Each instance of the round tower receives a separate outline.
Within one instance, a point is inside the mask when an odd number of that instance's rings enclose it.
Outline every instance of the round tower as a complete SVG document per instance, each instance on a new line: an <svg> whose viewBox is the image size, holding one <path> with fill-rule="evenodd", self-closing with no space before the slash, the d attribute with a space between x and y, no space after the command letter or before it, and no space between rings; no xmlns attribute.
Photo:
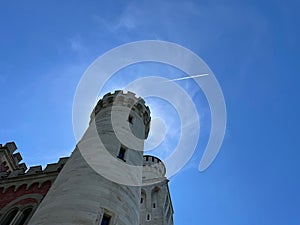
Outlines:
<svg viewBox="0 0 300 225"><path fill-rule="evenodd" d="M173 209L172 205L171 198L168 186L168 180L165 176L166 172L166 168L162 161L158 158L154 156L146 155L143 158L143 173L142 177L143 181L143 184L141 192L140 209L140 225L173 225Z"/></svg>
<svg viewBox="0 0 300 225"><path fill-rule="evenodd" d="M142 178L143 150L144 140L148 135L150 123L150 112L143 99L136 97L134 93L128 92L116 91L114 94L108 93L98 102L91 115L90 123L87 130L49 191L47 195L40 205L30 221L30 225L76 224L81 225L136 225L140 224L139 215Z"/></svg>
<svg viewBox="0 0 300 225"><path fill-rule="evenodd" d="M161 181L161 179L165 179L166 170L165 166L162 161L158 158L154 156L149 155L145 155L144 157L143 155L143 177L142 175L144 185L148 183L155 183Z"/></svg>

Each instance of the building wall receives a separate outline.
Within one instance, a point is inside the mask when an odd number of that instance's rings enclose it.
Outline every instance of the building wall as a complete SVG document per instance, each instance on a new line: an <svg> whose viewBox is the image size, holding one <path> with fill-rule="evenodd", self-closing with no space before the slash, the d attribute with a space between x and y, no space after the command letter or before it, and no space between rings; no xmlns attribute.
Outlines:
<svg viewBox="0 0 300 225"><path fill-rule="evenodd" d="M27 224L30 218L42 200L46 195L61 169L64 165L68 158L61 158L58 163L48 164L44 171L41 166L35 166L28 169L24 163L18 163L22 160L21 153L15 153L17 148L14 142L10 142L3 146L0 144L0 165L2 165L0 169L0 225L7 225L9 224L14 225L22 225Z"/></svg>
<svg viewBox="0 0 300 225"><path fill-rule="evenodd" d="M107 94L99 101L92 114L90 126L83 138L78 144L70 158L61 158L57 163L49 164L43 171L41 166L35 166L28 169L24 163L19 163L22 159L20 153L16 153L16 145L12 142L0 147L0 225L51 225L56 224L101 225L101 222L106 215L110 216L109 225L173 225L173 209L167 180L165 176L166 170L162 162L154 156L143 156L143 139L147 137L150 125L149 109L144 104L143 100L136 98L134 94L117 91L113 94ZM82 155L82 151L78 151L78 146L95 146L92 139L100 137L107 151L100 153L102 160L95 163L109 165L109 168L101 167L105 172L111 170L111 165L115 166L115 175L127 177L132 183L139 184L134 186L121 184L111 181L100 175L86 161ZM123 162L142 168L137 174L123 170L121 174L118 168ZM123 145L115 133L115 129L119 131L122 139L129 139L132 146ZM116 103L115 111L116 121L115 128L111 125L112 103ZM118 154L122 146L127 148L123 159L119 159ZM97 131L97 137L93 137L89 132L93 126ZM98 151L88 157L97 158ZM141 140L131 139L132 133ZM124 120L128 121L130 126L124 126ZM105 158L104 152L110 153L109 157ZM132 118L127 117L129 113Z"/></svg>
<svg viewBox="0 0 300 225"><path fill-rule="evenodd" d="M92 114L90 125L65 166L61 172L47 195L31 219L29 224L36 225L70 224L87 225L100 225L105 218L109 217L110 225L139 225L139 204L141 192L143 155L143 149L144 139L148 136L150 117L150 113L143 100L135 97L133 93L125 93L118 91L112 94L107 94L99 101ZM126 185L121 182L124 177L138 185ZM103 176L114 175L121 180L112 181ZM122 158L118 158L119 154L121 148L126 148L126 152ZM125 165L134 165L137 170L129 170ZM129 122L129 116L133 117L132 123ZM120 138L124 138L125 143L121 142ZM140 138L135 138L131 135L133 134ZM117 137L118 130L121 136ZM95 171L100 168L99 173Z"/></svg>

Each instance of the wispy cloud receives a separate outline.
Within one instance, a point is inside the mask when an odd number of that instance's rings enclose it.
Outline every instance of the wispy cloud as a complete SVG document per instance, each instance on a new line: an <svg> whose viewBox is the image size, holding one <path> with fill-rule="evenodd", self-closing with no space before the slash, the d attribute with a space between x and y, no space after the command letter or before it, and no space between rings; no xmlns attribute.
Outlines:
<svg viewBox="0 0 300 225"><path fill-rule="evenodd" d="M104 28L109 32L117 33L115 32L127 31L126 35L128 35L132 38L136 38L144 34L151 35L151 39L164 39L179 34L173 30L174 26L177 22L182 23L194 16L198 15L200 11L198 7L195 3L191 2L156 1L136 1L128 3L124 8L122 12L115 16L115 19L107 19L102 15L98 15L94 14L92 18L97 23ZM125 37L119 36L120 40Z"/></svg>
<svg viewBox="0 0 300 225"><path fill-rule="evenodd" d="M69 42L70 48L73 52L86 55L88 52L88 51L87 47L84 46L81 36L77 35L74 36L69 39Z"/></svg>

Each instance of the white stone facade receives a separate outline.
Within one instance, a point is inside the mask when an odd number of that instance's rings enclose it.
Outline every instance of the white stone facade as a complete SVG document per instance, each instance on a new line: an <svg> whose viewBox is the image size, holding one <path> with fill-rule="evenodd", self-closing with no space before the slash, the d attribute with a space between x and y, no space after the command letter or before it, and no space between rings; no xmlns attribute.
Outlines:
<svg viewBox="0 0 300 225"><path fill-rule="evenodd" d="M141 192L140 211L140 225L173 225L173 209L169 190L168 185L168 179L165 177L166 169L164 165L161 160L156 157L152 156L146 155L143 162L143 184Z"/></svg>
<svg viewBox="0 0 300 225"><path fill-rule="evenodd" d="M168 186L168 181L165 177L165 168L163 164L158 158L150 156L143 156L144 140L148 135L150 124L150 111L141 98L137 98L132 92L124 93L119 90L112 94L107 94L98 103L91 116L90 126L60 173L44 199L30 220L28 225L75 225L142 225L146 224L153 225L173 225L173 211ZM135 185L126 185L106 179L110 176L116 178L125 179ZM126 164L139 169L133 170L126 170L126 165L122 171L119 167ZM102 145L98 144L100 138Z"/></svg>

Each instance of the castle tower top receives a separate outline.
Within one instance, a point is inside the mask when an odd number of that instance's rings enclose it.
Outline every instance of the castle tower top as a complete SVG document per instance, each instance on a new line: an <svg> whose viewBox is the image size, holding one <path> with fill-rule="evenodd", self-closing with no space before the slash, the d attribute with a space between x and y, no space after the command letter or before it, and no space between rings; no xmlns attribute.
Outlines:
<svg viewBox="0 0 300 225"><path fill-rule="evenodd" d="M165 179L166 169L166 168L162 161L158 158L154 156L146 155L144 155L143 158L143 182L146 183L147 183L148 180L150 182L156 179Z"/></svg>
<svg viewBox="0 0 300 225"><path fill-rule="evenodd" d="M149 133L150 127L150 123L151 119L150 115L150 111L149 107L145 105L145 101L140 97L136 97L135 93L129 91L125 92L121 90L117 90L113 93L108 93L104 95L102 99L99 100L96 106L92 112L90 117L90 121L92 121L95 117L101 110L115 106L120 106L129 108L132 112L134 112L140 116L143 120L143 122L145 126L145 139L147 138Z"/></svg>
<svg viewBox="0 0 300 225"><path fill-rule="evenodd" d="M140 224L140 216L139 212L141 195L142 174L144 139L148 136L150 125L150 111L141 98L136 97L134 93L130 92L125 93L121 91L107 94L98 102L91 115L90 125L75 149L70 158L62 170L46 196L33 216L30 224L41 224L45 225L60 224L79 224L84 225L97 224L109 224L132 225Z"/></svg>

